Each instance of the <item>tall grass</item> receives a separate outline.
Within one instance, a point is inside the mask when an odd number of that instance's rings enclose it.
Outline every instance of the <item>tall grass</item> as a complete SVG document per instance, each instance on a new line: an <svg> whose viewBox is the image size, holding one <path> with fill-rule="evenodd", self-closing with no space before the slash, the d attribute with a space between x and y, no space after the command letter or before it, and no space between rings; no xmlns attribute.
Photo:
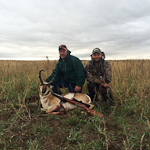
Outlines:
<svg viewBox="0 0 150 150"><path fill-rule="evenodd" d="M94 103L94 109L104 114L103 119L100 119L95 116L86 116L77 111L70 112L66 117L60 116L50 116L41 111L39 107L39 95L38 97L39 83L38 74L40 70L46 70L42 75L43 80L47 78L55 67L57 61L13 61L15 60L4 61L0 60L0 67L1 68L0 75L1 75L0 82L0 149L75 149L118 149L122 149L126 150L130 149L150 149L150 81L150 60L140 60L108 61L112 64L113 77L110 86L112 89L116 105L111 107L107 104L103 103L100 97L99 101ZM82 89L84 93L88 93L86 81ZM83 61L84 67L87 61ZM59 138L56 138L58 133Z"/></svg>

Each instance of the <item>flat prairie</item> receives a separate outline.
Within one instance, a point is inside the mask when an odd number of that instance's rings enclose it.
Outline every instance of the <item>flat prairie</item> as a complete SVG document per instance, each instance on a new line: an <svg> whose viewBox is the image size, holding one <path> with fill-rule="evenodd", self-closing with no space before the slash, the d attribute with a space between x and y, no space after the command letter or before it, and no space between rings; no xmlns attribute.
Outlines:
<svg viewBox="0 0 150 150"><path fill-rule="evenodd" d="M112 89L115 102L115 106L110 106L109 104L102 101L101 95L93 102L94 106L93 109L105 115L101 118L97 116L88 115L78 110L71 111L66 115L51 115L47 114L41 110L39 100L39 88L40 82L38 76L40 70L45 70L42 74L42 79L45 80L52 72L57 62L56 60L52 61L48 60L44 61L26 61L4 60L0 60L0 136L0 149L39 150L88 150L150 150L150 60L108 60L111 64L113 73L112 80L110 84L111 89ZM82 92L84 93L88 93L86 80ZM88 62L84 60L82 62L84 66ZM60 89L65 93L68 91L65 89Z"/></svg>

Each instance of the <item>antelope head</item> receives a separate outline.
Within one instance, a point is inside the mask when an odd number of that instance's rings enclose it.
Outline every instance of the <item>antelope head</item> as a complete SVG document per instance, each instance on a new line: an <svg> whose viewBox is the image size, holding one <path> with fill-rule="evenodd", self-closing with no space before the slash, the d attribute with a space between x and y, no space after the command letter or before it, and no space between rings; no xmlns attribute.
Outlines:
<svg viewBox="0 0 150 150"><path fill-rule="evenodd" d="M40 86L40 93L42 96L47 95L49 94L51 87L51 83L53 82L54 78L49 82L45 82L44 80L44 83L41 77L41 72L45 70L40 70L39 72Z"/></svg>

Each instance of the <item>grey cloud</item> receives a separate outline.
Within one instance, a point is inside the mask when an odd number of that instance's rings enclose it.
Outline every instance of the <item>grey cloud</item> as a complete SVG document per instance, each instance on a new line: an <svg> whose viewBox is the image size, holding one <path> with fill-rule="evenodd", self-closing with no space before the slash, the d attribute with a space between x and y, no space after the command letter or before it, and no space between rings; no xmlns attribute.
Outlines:
<svg viewBox="0 0 150 150"><path fill-rule="evenodd" d="M101 1L97 0L93 1L91 0L87 1L85 0L81 1L75 0L71 1L67 0L63 1L59 0L55 1L50 0L40 1L41 0L33 1L28 0L24 1L13 0L15 1L7 3L4 1L0 1L0 7L1 11L0 18L1 19L0 26L0 53L4 53L0 57L1 58L5 56L14 57L41 57L48 56L58 58L58 53L53 51L57 51L60 44L66 44L73 54L79 57L86 58L90 58L90 54L93 48L98 47L105 51L107 54L108 58L123 58L128 57L127 53L134 57L137 51L142 51L146 53L150 46L150 26L149 28L150 20L150 2L147 0L143 1L137 0L136 2L132 0L125 0L121 1L117 0L112 1L104 0ZM11 49L14 52L10 55L7 55L7 51ZM149 54L142 57L145 58L149 58Z"/></svg>

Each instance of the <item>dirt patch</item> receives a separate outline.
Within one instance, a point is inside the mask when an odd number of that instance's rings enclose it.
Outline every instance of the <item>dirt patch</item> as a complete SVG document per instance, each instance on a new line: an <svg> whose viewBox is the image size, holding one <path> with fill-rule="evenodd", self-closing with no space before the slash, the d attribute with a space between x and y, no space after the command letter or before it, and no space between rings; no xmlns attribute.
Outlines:
<svg viewBox="0 0 150 150"><path fill-rule="evenodd" d="M22 108L30 112L30 116L28 113L23 113L23 117L21 116L18 117L14 119L14 122L8 123L8 120L12 118L15 114L14 112L8 113L0 114L0 119L7 124L6 125L3 129L1 137L2 141L0 144L0 149L13 149L18 148L27 149L32 146L38 141L38 147L42 149L42 147L49 150L53 149L56 150L62 148L70 149L70 147L76 147L78 144L78 139L69 140L69 136L71 131L77 126L78 126L79 122L74 123L74 125L68 125L63 121L67 119L72 118L73 118L75 113L77 117L80 112L69 112L69 116L67 115L49 115L44 113L46 112L41 112L39 108L35 104L31 105L32 104L28 105L26 109ZM99 138L102 138L105 143L105 135L94 131L89 128L88 128L86 132L83 131L86 126L86 124L82 123L79 130L79 142L82 143L82 140L83 141L89 144L93 142L94 141L98 141ZM118 139L109 139L108 144L109 149L111 150L115 150L119 149L120 150L120 143L122 146L122 138ZM113 124L114 123L110 121L106 123L106 132L118 133L117 132L117 130L121 130L117 126ZM93 117L83 114L84 118L78 121L82 121L87 120L91 118ZM19 109L20 107L21 106L17 106L14 108ZM82 135L84 132L85 136ZM51 131L48 130L51 129ZM46 133L49 132L48 134ZM72 137L75 138L77 137Z"/></svg>

